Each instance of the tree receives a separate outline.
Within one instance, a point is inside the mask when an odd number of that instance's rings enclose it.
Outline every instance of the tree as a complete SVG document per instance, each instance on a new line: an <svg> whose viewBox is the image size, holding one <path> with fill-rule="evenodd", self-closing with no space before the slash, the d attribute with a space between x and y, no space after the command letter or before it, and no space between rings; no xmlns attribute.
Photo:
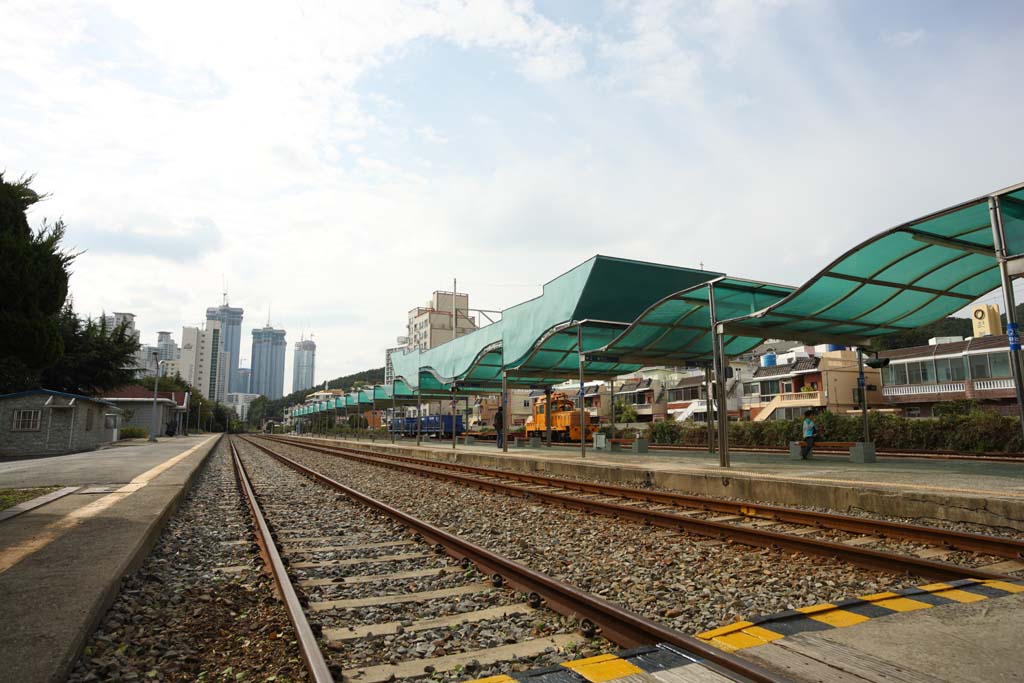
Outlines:
<svg viewBox="0 0 1024 683"><path fill-rule="evenodd" d="M40 373L39 382L41 386L55 390L88 395L101 394L105 391L130 384L135 381L136 357L139 345L135 338L127 333L126 325L122 324L109 331L104 320L80 319L74 310L72 302L68 300L58 318L63 353L57 361Z"/></svg>
<svg viewBox="0 0 1024 683"><path fill-rule="evenodd" d="M9 183L0 172L0 290L3 294L0 306L0 394L38 386L39 374L61 358L65 338L60 327L61 314L68 292L69 268L76 255L63 251L60 246L65 230L62 220L50 225L44 221L42 229L32 231L25 212L44 197L30 188L31 176Z"/></svg>
<svg viewBox="0 0 1024 683"><path fill-rule="evenodd" d="M268 402L267 398L263 396L259 396L250 403L247 411L246 422L249 425L257 428L261 427L266 414L267 406Z"/></svg>
<svg viewBox="0 0 1024 683"><path fill-rule="evenodd" d="M636 410L633 404L626 403L620 399L615 404L615 416L616 422L625 423L632 423L637 421L637 415Z"/></svg>

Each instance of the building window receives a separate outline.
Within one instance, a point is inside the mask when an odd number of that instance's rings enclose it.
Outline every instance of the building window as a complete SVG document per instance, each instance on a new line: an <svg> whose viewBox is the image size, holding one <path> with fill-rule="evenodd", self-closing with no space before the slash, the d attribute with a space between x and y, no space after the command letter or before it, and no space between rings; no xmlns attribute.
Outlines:
<svg viewBox="0 0 1024 683"><path fill-rule="evenodd" d="M992 377L1011 377L1009 355L1006 351L988 354L991 374Z"/></svg>
<svg viewBox="0 0 1024 683"><path fill-rule="evenodd" d="M969 358L970 372L972 379L978 379L987 378L991 376L989 368L988 355L974 355Z"/></svg>
<svg viewBox="0 0 1024 683"><path fill-rule="evenodd" d="M889 385L906 385L908 382L908 373L907 364L899 364L897 365L891 365L883 370L883 383Z"/></svg>
<svg viewBox="0 0 1024 683"><path fill-rule="evenodd" d="M13 422L12 431L38 431L40 428L40 422L41 410L15 410L13 414Z"/></svg>
<svg viewBox="0 0 1024 683"><path fill-rule="evenodd" d="M762 398L769 398L773 397L779 393L779 380L768 380L761 382L760 394Z"/></svg>

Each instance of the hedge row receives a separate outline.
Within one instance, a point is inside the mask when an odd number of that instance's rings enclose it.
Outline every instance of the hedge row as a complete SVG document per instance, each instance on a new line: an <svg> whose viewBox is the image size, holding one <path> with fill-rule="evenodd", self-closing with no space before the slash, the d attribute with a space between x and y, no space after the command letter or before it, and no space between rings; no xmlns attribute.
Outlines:
<svg viewBox="0 0 1024 683"><path fill-rule="evenodd" d="M1024 447L1019 420L986 411L980 411L965 415L947 415L932 419L910 419L886 414L870 413L869 418L871 436L877 448L913 449L934 451L1003 452L1022 453ZM801 437L801 420L769 421L759 422L729 422L730 445L737 447L757 447L784 448L790 442ZM667 421L652 424L648 429L648 438L656 444L707 446L707 426L699 423L682 423ZM834 441L860 441L864 432L860 416L837 415L826 412L815 417L824 439Z"/></svg>

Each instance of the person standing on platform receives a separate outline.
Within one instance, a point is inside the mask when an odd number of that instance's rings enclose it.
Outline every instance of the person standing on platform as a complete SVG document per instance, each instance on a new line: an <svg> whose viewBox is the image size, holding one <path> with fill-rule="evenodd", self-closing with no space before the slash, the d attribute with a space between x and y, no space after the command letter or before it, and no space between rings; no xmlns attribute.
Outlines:
<svg viewBox="0 0 1024 683"><path fill-rule="evenodd" d="M818 427L812 418L814 411L808 410L804 412L804 419L802 425L803 440L805 444L801 450L801 459L810 459L814 443L819 433Z"/></svg>
<svg viewBox="0 0 1024 683"><path fill-rule="evenodd" d="M497 439L497 446L499 449L504 447L504 420L503 407L499 407L494 416L493 425L496 431Z"/></svg>

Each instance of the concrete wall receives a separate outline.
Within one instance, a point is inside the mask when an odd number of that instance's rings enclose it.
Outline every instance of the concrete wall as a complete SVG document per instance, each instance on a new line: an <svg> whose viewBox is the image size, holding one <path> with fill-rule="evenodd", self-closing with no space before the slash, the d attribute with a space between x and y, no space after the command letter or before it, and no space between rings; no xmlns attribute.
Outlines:
<svg viewBox="0 0 1024 683"><path fill-rule="evenodd" d="M117 405L125 412L121 421L121 427L135 427L143 429L148 436L152 426L153 407L151 398L129 401L116 401ZM168 403L158 402L159 431L157 436L162 436L168 422L175 421L175 407Z"/></svg>
<svg viewBox="0 0 1024 683"><path fill-rule="evenodd" d="M114 440L114 430L105 428L105 415L113 411L108 406L78 399L73 408L56 408L44 406L50 395L38 394L11 398L0 401L0 455L27 455L65 453L92 450L100 445ZM39 431L13 431L14 411L28 409L41 410Z"/></svg>

